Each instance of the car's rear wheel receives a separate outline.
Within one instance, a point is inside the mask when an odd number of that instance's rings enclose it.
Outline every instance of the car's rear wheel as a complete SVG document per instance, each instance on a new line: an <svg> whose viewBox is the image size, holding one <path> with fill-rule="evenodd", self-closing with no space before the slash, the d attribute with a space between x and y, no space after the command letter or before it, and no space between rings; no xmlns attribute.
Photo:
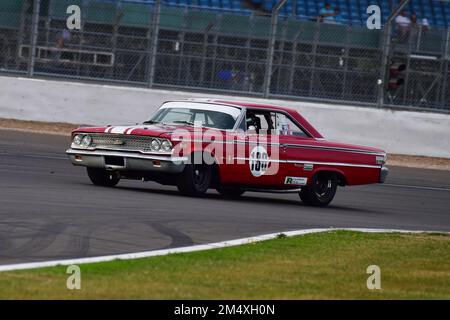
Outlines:
<svg viewBox="0 0 450 320"><path fill-rule="evenodd" d="M221 187L217 187L216 189L221 195L226 197L235 198L239 197L246 191L241 188L237 187L227 187L219 186Z"/></svg>
<svg viewBox="0 0 450 320"><path fill-rule="evenodd" d="M203 194L207 191L211 184L212 170L211 166L204 164L187 164L184 170L180 176L178 182L178 188L180 192L186 195L193 196L198 196Z"/></svg>
<svg viewBox="0 0 450 320"><path fill-rule="evenodd" d="M313 206L318 206L323 207L328 205L333 199L336 193L338 184L338 178L335 173L327 172L318 172L313 176L311 185L303 187L299 193L301 199L305 204Z"/></svg>
<svg viewBox="0 0 450 320"><path fill-rule="evenodd" d="M108 171L103 169L95 168L89 168L88 166L87 171L88 175L91 181L94 185L109 187L113 187L118 184L120 180L120 176L116 172Z"/></svg>

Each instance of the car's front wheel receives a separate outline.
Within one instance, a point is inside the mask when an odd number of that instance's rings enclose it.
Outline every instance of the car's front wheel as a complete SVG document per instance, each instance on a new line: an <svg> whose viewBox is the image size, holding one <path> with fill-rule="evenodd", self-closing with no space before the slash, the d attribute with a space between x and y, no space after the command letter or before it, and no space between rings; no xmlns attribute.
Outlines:
<svg viewBox="0 0 450 320"><path fill-rule="evenodd" d="M120 177L117 173L97 168L89 168L88 166L87 171L88 175L91 181L94 185L109 187L113 187L118 184L119 180L120 182Z"/></svg>
<svg viewBox="0 0 450 320"><path fill-rule="evenodd" d="M178 188L180 192L186 195L193 196L198 196L204 194L208 189L211 183L212 174L212 170L211 166L204 164L187 164L179 178L178 183Z"/></svg>
<svg viewBox="0 0 450 320"><path fill-rule="evenodd" d="M311 185L303 187L299 193L301 199L305 204L313 206L318 206L323 207L328 205L333 199L336 193L338 184L338 179L336 173L324 172L318 172L313 176Z"/></svg>

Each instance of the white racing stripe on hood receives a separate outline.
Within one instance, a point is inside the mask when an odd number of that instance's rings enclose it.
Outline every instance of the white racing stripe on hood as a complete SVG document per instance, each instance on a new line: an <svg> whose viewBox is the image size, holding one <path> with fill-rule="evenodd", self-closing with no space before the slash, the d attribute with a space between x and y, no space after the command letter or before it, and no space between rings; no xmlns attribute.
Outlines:
<svg viewBox="0 0 450 320"><path fill-rule="evenodd" d="M149 127L149 125L137 125L128 127L130 129L125 132L125 133L129 135L132 134L133 131L137 129L144 129Z"/></svg>
<svg viewBox="0 0 450 320"><path fill-rule="evenodd" d="M133 134L133 131L139 129L146 129L150 126L148 125L130 125L128 126L117 126L107 127L104 132L107 133L124 134L129 135Z"/></svg>
<svg viewBox="0 0 450 320"><path fill-rule="evenodd" d="M124 134L126 130L130 128L131 127L133 126L116 126L115 128L114 126L110 132L111 133L120 134Z"/></svg>

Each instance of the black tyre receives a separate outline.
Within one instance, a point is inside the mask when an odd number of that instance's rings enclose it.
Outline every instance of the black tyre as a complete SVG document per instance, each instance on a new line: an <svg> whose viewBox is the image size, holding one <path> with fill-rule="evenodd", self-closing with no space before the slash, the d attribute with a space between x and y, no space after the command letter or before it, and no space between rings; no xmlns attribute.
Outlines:
<svg viewBox="0 0 450 320"><path fill-rule="evenodd" d="M333 199L336 193L338 184L338 179L336 173L324 172L319 172L313 176L312 182L310 186L303 187L299 193L301 200L307 205L323 207L327 206Z"/></svg>
<svg viewBox="0 0 450 320"><path fill-rule="evenodd" d="M120 176L116 173L111 171L103 170L105 169L93 168L87 168L87 172L89 177L91 181L94 185L109 187L113 187L118 184L120 180Z"/></svg>
<svg viewBox="0 0 450 320"><path fill-rule="evenodd" d="M241 188L237 187L224 187L220 186L222 187L217 187L216 189L221 195L226 197L235 198L239 197L246 191Z"/></svg>
<svg viewBox="0 0 450 320"><path fill-rule="evenodd" d="M211 166L204 164L187 164L184 170L180 176L178 180L178 190L182 193L186 195L193 196L198 196L203 194L207 191L211 184L212 170Z"/></svg>

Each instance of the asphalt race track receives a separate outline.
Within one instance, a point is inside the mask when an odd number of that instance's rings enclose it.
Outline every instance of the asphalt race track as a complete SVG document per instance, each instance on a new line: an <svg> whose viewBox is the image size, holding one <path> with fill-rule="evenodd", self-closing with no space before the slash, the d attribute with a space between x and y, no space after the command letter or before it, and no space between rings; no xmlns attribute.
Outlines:
<svg viewBox="0 0 450 320"><path fill-rule="evenodd" d="M246 193L241 199L229 200L221 198L214 190L201 199L180 196L174 187L165 187L157 184L134 181L121 181L116 188L101 188L91 184L83 168L71 166L64 153L69 142L67 137L7 131L0 131L0 265L16 263L134 252L227 240L268 233L315 227L363 227L450 231L450 172L445 171L399 168L392 168L386 185L380 185L340 188L332 205L327 208L311 208L303 205L296 194L278 194Z"/></svg>

